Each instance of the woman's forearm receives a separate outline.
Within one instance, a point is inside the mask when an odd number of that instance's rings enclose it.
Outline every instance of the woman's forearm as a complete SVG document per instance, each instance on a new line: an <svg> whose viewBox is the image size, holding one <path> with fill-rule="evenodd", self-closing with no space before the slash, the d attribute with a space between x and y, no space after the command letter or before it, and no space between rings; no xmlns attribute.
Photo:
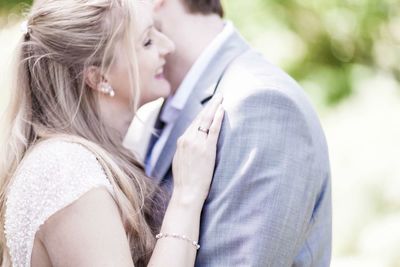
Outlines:
<svg viewBox="0 0 400 267"><path fill-rule="evenodd" d="M178 267L187 267L194 266L197 250L197 243L199 236L200 216L203 205L209 191L215 165L217 143L220 130L224 115L224 111L221 104L223 99L222 95L216 94L206 108L202 110L193 122L186 130L184 134L178 139L176 152L174 156L172 167L172 171L174 175L174 191L165 215L161 231L162 234L176 234L176 237L171 236L158 239L153 253L149 263L151 267L171 266Z"/></svg>
<svg viewBox="0 0 400 267"><path fill-rule="evenodd" d="M177 234L181 236L185 236L192 241L198 241L199 234L200 216L203 202L197 200L179 193L175 191L172 196L165 215L161 229L161 233L166 234ZM158 239L148 266L155 267L165 266L184 267L194 266L197 250L195 246L187 240L171 237L166 237Z"/></svg>

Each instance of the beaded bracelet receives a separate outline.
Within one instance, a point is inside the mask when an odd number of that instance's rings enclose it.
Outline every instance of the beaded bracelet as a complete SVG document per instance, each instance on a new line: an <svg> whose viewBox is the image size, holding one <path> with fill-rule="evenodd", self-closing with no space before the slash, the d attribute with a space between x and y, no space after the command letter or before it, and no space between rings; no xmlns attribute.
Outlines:
<svg viewBox="0 0 400 267"><path fill-rule="evenodd" d="M166 233L160 233L156 235L156 238L157 240L163 238L170 237L186 241L193 245L196 249L197 251L200 247L200 244L199 246L198 242L192 240L184 235L181 235L173 233L172 234Z"/></svg>

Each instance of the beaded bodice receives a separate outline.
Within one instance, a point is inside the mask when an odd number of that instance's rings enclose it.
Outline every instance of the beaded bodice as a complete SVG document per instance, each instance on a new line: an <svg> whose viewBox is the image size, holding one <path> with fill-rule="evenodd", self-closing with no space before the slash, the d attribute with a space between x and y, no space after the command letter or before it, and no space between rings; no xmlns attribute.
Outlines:
<svg viewBox="0 0 400 267"><path fill-rule="evenodd" d="M30 266L32 252L35 236L41 225L51 216L75 201L93 188L104 186L112 194L112 187L95 155L82 145L59 140L49 140L37 145L21 162L7 194L4 231L13 266L18 267Z"/></svg>

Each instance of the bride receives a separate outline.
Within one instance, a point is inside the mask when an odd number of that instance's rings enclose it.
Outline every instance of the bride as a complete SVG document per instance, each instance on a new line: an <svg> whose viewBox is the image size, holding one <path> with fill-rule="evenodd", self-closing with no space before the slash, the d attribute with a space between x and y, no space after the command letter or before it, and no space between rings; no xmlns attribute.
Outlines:
<svg viewBox="0 0 400 267"><path fill-rule="evenodd" d="M26 29L19 45L13 97L9 106L0 172L1 184L0 194L1 226L0 245L3 266L193 266L198 245L200 213L208 193L214 166L216 145L223 116L222 97L216 96L179 140L173 166L174 190L162 223L157 224L162 192L144 175L142 166L129 151L122 146L122 140L138 107L149 101L169 94L170 87L163 75L164 56L174 51L174 46L168 38L154 28L151 16L151 1L117 0L41 0L36 3L29 14Z"/></svg>

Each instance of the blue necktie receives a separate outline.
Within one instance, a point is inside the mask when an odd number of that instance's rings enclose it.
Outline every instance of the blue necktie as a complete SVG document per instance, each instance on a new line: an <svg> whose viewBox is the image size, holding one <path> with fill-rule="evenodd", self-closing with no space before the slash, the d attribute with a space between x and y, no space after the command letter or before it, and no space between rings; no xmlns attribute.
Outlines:
<svg viewBox="0 0 400 267"><path fill-rule="evenodd" d="M160 110L160 113L159 113L156 121L154 127L154 131L151 136L147 150L145 161L146 174L149 176L150 176L150 167L151 167L150 163L151 159L152 151L155 145L160 137L165 126L165 122L162 121L160 117L162 112Z"/></svg>

